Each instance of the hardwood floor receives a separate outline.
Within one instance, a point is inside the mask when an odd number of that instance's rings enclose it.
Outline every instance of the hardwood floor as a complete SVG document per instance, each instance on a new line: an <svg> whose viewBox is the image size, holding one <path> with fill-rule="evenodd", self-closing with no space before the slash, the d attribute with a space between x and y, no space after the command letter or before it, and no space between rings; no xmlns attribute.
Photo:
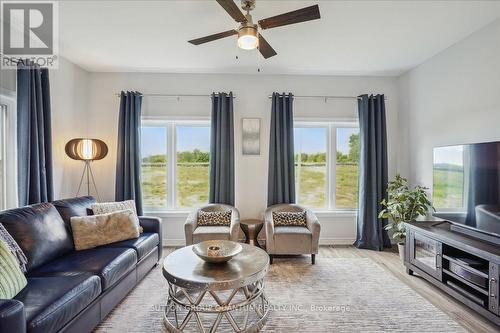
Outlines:
<svg viewBox="0 0 500 333"><path fill-rule="evenodd" d="M444 312L470 332L485 333L493 333L499 332L499 328L489 321L478 314L474 313L468 308L441 291L430 283L421 278L416 274L412 276L406 274L405 269L398 256L397 249L388 250L381 252L358 249L352 246L320 246L319 254L315 257L318 262L323 258L369 258L391 273L439 309ZM165 248L167 254L171 252L174 248Z"/></svg>

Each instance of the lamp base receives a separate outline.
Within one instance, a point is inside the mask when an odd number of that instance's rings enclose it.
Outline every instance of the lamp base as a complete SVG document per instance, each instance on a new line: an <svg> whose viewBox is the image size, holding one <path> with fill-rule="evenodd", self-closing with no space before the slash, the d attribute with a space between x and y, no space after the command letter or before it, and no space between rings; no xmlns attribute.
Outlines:
<svg viewBox="0 0 500 333"><path fill-rule="evenodd" d="M93 173L91 167L91 160L84 160L85 164L76 195L78 198L83 182L83 180L86 176L87 194L89 197L90 195L90 190L91 184L93 185L98 201L100 201L100 197L95 181Z"/></svg>

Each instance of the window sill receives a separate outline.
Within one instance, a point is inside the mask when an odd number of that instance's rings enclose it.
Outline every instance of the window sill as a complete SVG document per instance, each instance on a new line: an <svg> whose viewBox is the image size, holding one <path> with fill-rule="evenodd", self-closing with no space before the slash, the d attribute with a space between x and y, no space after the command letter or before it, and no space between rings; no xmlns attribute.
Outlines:
<svg viewBox="0 0 500 333"><path fill-rule="evenodd" d="M151 211L145 211L143 215L145 216L166 217L177 217L184 218L188 216L191 211L187 210L155 210Z"/></svg>
<svg viewBox="0 0 500 333"><path fill-rule="evenodd" d="M357 215L357 211L355 210L322 210L316 211L312 210L316 215L319 218L340 217L356 217Z"/></svg>

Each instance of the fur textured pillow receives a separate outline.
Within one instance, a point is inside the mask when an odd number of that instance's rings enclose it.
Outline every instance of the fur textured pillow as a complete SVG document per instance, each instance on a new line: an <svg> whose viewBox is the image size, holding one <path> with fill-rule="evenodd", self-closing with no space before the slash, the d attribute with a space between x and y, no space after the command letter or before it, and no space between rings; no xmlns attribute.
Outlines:
<svg viewBox="0 0 500 333"><path fill-rule="evenodd" d="M275 226L299 226L303 227L307 226L306 217L306 211L301 211L303 212L273 212L272 214L273 218L273 222Z"/></svg>
<svg viewBox="0 0 500 333"><path fill-rule="evenodd" d="M139 225L137 217L131 210L125 210L106 214L86 216L76 217L71 217L71 226L76 250L81 250L93 248L102 245L139 237Z"/></svg>
<svg viewBox="0 0 500 333"><path fill-rule="evenodd" d="M198 212L198 217L197 222L198 226L230 226L231 222L231 216L232 212L231 210L223 211L211 211L213 212L200 210Z"/></svg>

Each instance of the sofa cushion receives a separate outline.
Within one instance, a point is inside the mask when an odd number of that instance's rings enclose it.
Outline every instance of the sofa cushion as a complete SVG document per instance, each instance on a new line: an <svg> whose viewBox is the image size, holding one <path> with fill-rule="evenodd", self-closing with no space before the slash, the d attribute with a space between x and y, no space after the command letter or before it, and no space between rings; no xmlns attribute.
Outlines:
<svg viewBox="0 0 500 333"><path fill-rule="evenodd" d="M126 274L130 272L136 265L137 261L137 254L133 249L123 248L96 248L82 251L75 251L66 255L47 264L30 273L30 276L58 276L84 272L92 273L99 276L101 279L102 290L104 291L117 282Z"/></svg>
<svg viewBox="0 0 500 333"><path fill-rule="evenodd" d="M230 227L226 226L199 226L194 230L193 235L193 243L197 243L208 240L230 240Z"/></svg>
<svg viewBox="0 0 500 333"><path fill-rule="evenodd" d="M150 253L154 248L158 246L159 242L159 237L157 233L143 233L140 237L123 241L113 243L102 246L101 248L111 247L116 248L114 247L125 248L132 248L137 252L138 260L140 260Z"/></svg>
<svg viewBox="0 0 500 333"><path fill-rule="evenodd" d="M86 216L92 214L91 205L97 201L91 196L85 196L83 197L78 197L74 198L57 200L52 202L52 203L58 211L66 225L70 228L70 221L71 217L76 216Z"/></svg>
<svg viewBox="0 0 500 333"><path fill-rule="evenodd" d="M42 332L55 332L59 330L101 294L101 286L99 277L88 273L77 274L63 276L41 277L32 277L28 278L28 284L15 298L23 303L26 313L27 331L35 333Z"/></svg>
<svg viewBox="0 0 500 333"><path fill-rule="evenodd" d="M43 203L5 211L0 213L0 222L15 240L26 256L28 260L26 267L28 272L65 254L73 250L73 244L70 232L55 207L49 203Z"/></svg>

